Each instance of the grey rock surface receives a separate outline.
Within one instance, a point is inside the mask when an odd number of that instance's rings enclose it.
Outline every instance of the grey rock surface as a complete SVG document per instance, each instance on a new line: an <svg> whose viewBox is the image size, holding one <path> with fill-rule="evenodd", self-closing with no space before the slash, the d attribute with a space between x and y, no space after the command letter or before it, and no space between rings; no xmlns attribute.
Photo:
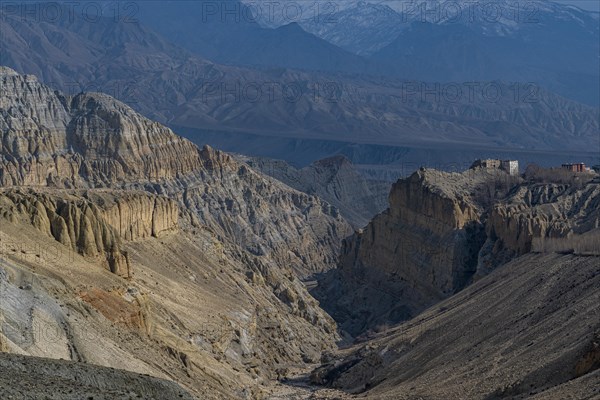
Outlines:
<svg viewBox="0 0 600 400"><path fill-rule="evenodd" d="M66 361L16 355L12 354L0 353L0 393L3 399L22 400L46 399L51 400L79 400L83 399L110 400L150 399L154 400L173 399L184 399L191 400L195 398L177 384L173 382L125 371L85 364Z"/></svg>
<svg viewBox="0 0 600 400"><path fill-rule="evenodd" d="M342 155L338 155L316 161L305 167L300 169L294 167L284 161L265 158L238 156L238 158L245 162L253 168L273 177L302 192L315 195L338 208L343 217L356 229L364 227L373 217L384 210L387 206L387 198L392 185L388 182L366 179L352 164L349 159Z"/></svg>

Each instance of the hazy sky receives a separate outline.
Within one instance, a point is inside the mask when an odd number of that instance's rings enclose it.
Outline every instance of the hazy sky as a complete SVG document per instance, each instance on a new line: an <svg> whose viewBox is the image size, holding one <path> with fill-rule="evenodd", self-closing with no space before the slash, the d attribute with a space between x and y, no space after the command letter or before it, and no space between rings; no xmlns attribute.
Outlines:
<svg viewBox="0 0 600 400"><path fill-rule="evenodd" d="M592 10L596 11L600 11L600 1L596 0L555 0L561 3L570 4L572 4L584 9Z"/></svg>

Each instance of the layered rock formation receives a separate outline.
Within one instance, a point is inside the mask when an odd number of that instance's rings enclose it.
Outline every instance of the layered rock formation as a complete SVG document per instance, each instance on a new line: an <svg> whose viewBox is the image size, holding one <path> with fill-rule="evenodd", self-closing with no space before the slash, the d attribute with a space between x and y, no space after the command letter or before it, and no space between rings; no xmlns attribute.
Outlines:
<svg viewBox="0 0 600 400"><path fill-rule="evenodd" d="M323 279L315 293L344 329L353 335L411 318L425 308L458 291L468 284L477 270L478 253L486 238L484 226L486 209L494 198L504 195L520 178L513 178L501 171L470 170L460 174L421 169L408 178L396 182L389 196L390 206L386 211L375 217L369 225L344 242L339 267Z"/></svg>
<svg viewBox="0 0 600 400"><path fill-rule="evenodd" d="M34 76L21 76L4 67L0 72L0 82L3 91L0 106L0 129L2 133L1 147L0 182L1 186L22 185L33 185L67 187L104 187L134 182L139 184L164 182L192 174L199 162L199 156L194 145L172 133L168 128L144 118L125 105L106 95L82 93L71 98L40 84Z"/></svg>
<svg viewBox="0 0 600 400"><path fill-rule="evenodd" d="M3 69L1 77L5 92L1 98L0 210L4 223L0 224L0 318L2 350L28 355L69 359L125 369L178 381L200 399L260 398L271 380L291 375L294 370L319 361L323 353L333 350L337 337L335 325L297 278L334 267L340 240L351 230L336 208L313 196L296 191L207 146L201 150L163 126L148 120L108 96L96 94L62 95L34 80Z"/></svg>
<svg viewBox="0 0 600 400"><path fill-rule="evenodd" d="M125 240L132 241L150 237L161 237L178 230L179 207L177 202L167 197L154 195L145 192L127 191L93 190L84 191L85 198L101 207L103 217L116 231L119 236Z"/></svg>
<svg viewBox="0 0 600 400"><path fill-rule="evenodd" d="M387 197L391 185L386 182L365 179L352 164L349 159L342 155L338 155L317 161L306 167L299 169L295 168L284 161L265 158L238 157L253 168L273 177L298 190L310 194L314 194L338 208L345 219L349 221L354 228L362 228L376 215L387 207Z"/></svg>
<svg viewBox="0 0 600 400"><path fill-rule="evenodd" d="M141 192L103 191L70 192L51 190L3 189L0 193L0 215L6 220L15 224L29 223L43 233L80 254L101 260L101 264L115 274L129 278L133 273L127 253L123 249L123 240L135 240L151 236L157 236L177 229L178 208L176 203L168 199Z"/></svg>
<svg viewBox="0 0 600 400"><path fill-rule="evenodd" d="M336 209L316 198L293 190L248 168L227 155L206 147L200 150L190 142L176 135L166 127L146 119L115 99L103 94L84 94L66 96L41 84L33 76L21 76L5 67L0 73L4 93L0 109L0 129L2 136L0 171L0 186L29 185L69 188L98 188L141 189L154 193L163 194L183 202L184 208L190 208L186 221L209 226L220 233L222 240L230 240L255 254L269 256L282 265L290 265L302 276L329 269L335 265L340 240L351 231ZM152 221L157 227L149 228L150 221L138 221L138 227L117 227L126 239L132 236L153 234L153 229L160 231L174 219L172 214L167 221ZM136 212L116 207L120 213ZM137 232L124 232L130 228Z"/></svg>

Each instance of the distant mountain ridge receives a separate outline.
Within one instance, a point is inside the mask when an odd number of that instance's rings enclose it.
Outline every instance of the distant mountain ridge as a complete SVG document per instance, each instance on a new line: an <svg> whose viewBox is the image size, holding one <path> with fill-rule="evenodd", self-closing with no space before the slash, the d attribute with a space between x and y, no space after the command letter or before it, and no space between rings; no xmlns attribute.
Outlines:
<svg viewBox="0 0 600 400"><path fill-rule="evenodd" d="M497 79L509 81L534 82L567 97L596 106L600 105L600 62L597 56L600 50L599 13L551 1L520 1L498 0L482 2L461 1L416 0L412 1L351 1L329 7L322 6L318 15L311 14L291 20L300 24L304 29L353 53L369 56L372 68L381 74L408 79L448 82ZM290 19L280 19L279 23L289 23ZM285 2L278 7L284 9Z"/></svg>
<svg viewBox="0 0 600 400"><path fill-rule="evenodd" d="M254 19L252 8L237 0L223 2L202 0L193 2L175 1L141 4L139 17L140 21L155 30L174 43L200 56L219 63L244 66L277 67L314 70L318 71L363 73L368 71L368 61L306 31L296 22L290 22L274 29L261 27ZM169 23L177 19L177 24Z"/></svg>
<svg viewBox="0 0 600 400"><path fill-rule="evenodd" d="M407 27L404 17L385 3L365 2L360 1L348 6L337 10L327 10L321 18L310 17L300 20L299 24L306 30L340 47L359 55L368 56L390 43Z"/></svg>
<svg viewBox="0 0 600 400"><path fill-rule="evenodd" d="M73 21L65 20L41 24L12 15L4 15L0 26L2 45L1 61L23 73L35 74L43 81L71 95L84 91L103 91L129 104L137 111L161 122L191 130L220 131L244 135L254 134L290 140L324 140L338 146L358 145L441 147L461 152L467 148L548 150L590 151L598 148L598 110L566 99L528 84L497 81L478 81L472 97L467 82L448 85L338 73L321 73L282 68L251 69L215 64L169 42L143 25L105 18L91 24L77 16ZM286 158L289 147L282 152L268 155L277 158ZM298 32L298 27L283 28ZM499 89L503 96L493 97ZM199 135L196 143L205 143Z"/></svg>

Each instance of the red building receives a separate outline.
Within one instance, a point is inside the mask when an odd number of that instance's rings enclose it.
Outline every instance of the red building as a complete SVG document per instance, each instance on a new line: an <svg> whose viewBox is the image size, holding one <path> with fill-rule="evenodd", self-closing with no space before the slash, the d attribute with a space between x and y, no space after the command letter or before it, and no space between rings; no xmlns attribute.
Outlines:
<svg viewBox="0 0 600 400"><path fill-rule="evenodd" d="M576 163L572 164L564 164L563 163L562 168L567 169L573 172L585 172L587 171L586 167L584 163Z"/></svg>

